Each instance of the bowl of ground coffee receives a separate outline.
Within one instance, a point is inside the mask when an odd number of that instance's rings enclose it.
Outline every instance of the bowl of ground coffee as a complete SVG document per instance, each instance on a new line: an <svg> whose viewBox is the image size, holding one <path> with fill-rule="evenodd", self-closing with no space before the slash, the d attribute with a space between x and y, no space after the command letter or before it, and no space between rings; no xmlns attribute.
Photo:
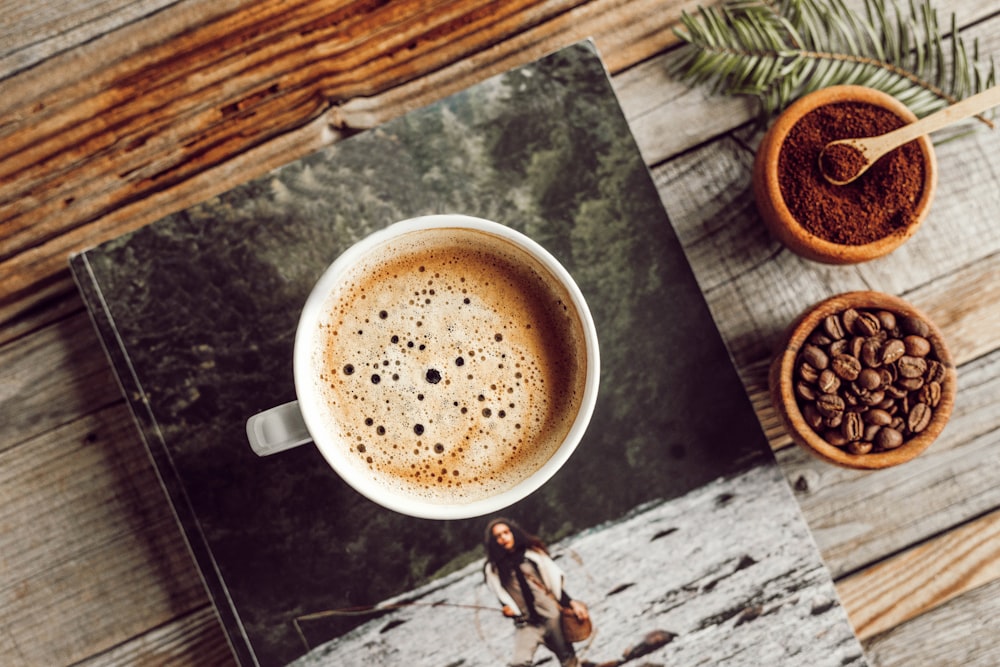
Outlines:
<svg viewBox="0 0 1000 667"><path fill-rule="evenodd" d="M825 144L838 139L881 135L916 119L915 115L894 97L864 86L832 86L803 96L784 111L768 130L757 151L753 170L753 190L758 209L771 234L792 251L811 260L834 264L852 264L866 261L889 254L914 234L929 212L937 181L937 165L932 143L926 135L886 154L858 179L845 185L834 185L824 178L818 159Z"/></svg>
<svg viewBox="0 0 1000 667"><path fill-rule="evenodd" d="M952 412L957 384L955 367L940 330L926 315L900 297L872 291L857 291L834 296L810 307L791 324L770 368L769 385L772 402L793 440L825 461L856 469L880 469L909 461L925 450L941 433Z"/></svg>

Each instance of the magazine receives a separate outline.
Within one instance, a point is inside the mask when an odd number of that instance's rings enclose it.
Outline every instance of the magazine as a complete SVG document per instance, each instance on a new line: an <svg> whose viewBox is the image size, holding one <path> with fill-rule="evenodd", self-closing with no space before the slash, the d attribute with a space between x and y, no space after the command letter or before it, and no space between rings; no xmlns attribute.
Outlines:
<svg viewBox="0 0 1000 667"><path fill-rule="evenodd" d="M572 650L580 665L864 665L865 659L806 525L776 463L626 123L599 55L590 41L577 44L295 161L198 205L73 257L70 265L234 650L243 665L499 665L524 657L525 628L538 619L530 614L504 615L504 602L488 584L488 546L497 517L543 543L567 596L587 604L594 631ZM348 487L310 444L262 458L251 452L243 426L250 415L295 399L291 362L296 324L303 302L326 267L351 244L398 220L434 213L458 213L486 218L517 229L542 244L570 271L588 301L600 339L602 375L599 397L587 434L565 466L539 490L495 515L445 521L417 519L382 508ZM565 651L544 638L528 652L535 662L573 664Z"/></svg>

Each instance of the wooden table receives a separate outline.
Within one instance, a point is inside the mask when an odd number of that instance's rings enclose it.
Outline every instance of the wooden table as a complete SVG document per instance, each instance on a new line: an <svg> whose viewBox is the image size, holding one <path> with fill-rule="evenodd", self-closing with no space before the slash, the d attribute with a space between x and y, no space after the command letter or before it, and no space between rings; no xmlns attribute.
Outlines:
<svg viewBox="0 0 1000 667"><path fill-rule="evenodd" d="M749 165L758 139L751 103L689 88L666 74L678 44L671 31L686 3L676 0L353 1L349 0L110 0L101 3L55 0L29 6L4 0L0 5L0 419L0 654L4 665L233 664L228 647L68 271L68 255L195 203L320 147L585 37L593 36L609 68L623 106L715 316L873 666L1000 665L1000 486L995 481L1000 454L1000 224L1000 139L985 129L937 148L942 176L934 210L917 236L887 259L856 267L826 267L798 259L767 238L748 210ZM941 439L918 460L889 472L861 473L831 468L794 447L778 426L765 393L766 364L782 324L817 298L855 287L898 293L933 315L961 364L957 411ZM938 12L955 12L965 35L978 37L982 54L1000 52L1000 18L985 0L941 0ZM773 283L773 303L746 305L740 295L749 279Z"/></svg>

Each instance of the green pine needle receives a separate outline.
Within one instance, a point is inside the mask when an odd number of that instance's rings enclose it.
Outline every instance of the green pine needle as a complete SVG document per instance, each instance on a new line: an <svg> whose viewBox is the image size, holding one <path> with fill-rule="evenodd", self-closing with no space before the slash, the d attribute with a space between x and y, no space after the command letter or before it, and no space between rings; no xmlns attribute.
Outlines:
<svg viewBox="0 0 1000 667"><path fill-rule="evenodd" d="M674 72L693 85L703 84L720 94L756 96L760 101L762 120L767 120L801 95L832 85L851 84L873 87L896 97L920 117L995 85L996 74L993 59L981 61L977 42L970 55L952 14L948 32L942 35L936 12L927 0L910 0L905 10L894 0L864 0L864 15L856 14L840 0L724 0L717 6L700 8L695 16L685 12L675 33L687 44Z"/></svg>

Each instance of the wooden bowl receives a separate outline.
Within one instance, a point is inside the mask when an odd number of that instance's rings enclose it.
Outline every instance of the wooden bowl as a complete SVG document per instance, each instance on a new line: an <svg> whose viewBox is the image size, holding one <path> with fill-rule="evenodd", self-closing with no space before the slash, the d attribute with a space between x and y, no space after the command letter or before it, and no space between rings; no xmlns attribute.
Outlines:
<svg viewBox="0 0 1000 667"><path fill-rule="evenodd" d="M929 212L937 182L937 163L931 140L926 134L917 140L924 162L924 180L920 198L914 206L912 218L906 226L872 242L854 245L833 242L810 232L793 216L785 202L779 182L779 157L786 138L793 127L807 114L825 105L847 102L864 102L887 109L905 121L910 122L918 119L906 106L893 97L874 89L861 86L845 85L828 87L806 95L792 104L777 118L764 137L756 153L752 177L752 186L759 213L771 234L796 254L811 260L831 264L850 264L868 261L892 252L914 234ZM836 138L847 138L845 133Z"/></svg>
<svg viewBox="0 0 1000 667"><path fill-rule="evenodd" d="M880 469L904 463L919 455L938 437L951 415L957 386L957 376L953 361L940 331L929 318L909 303L895 296L872 291L859 291L841 294L827 299L809 308L788 327L782 346L770 365L769 384L771 399L785 427L795 442L827 462L855 469ZM900 446L882 451L876 447L869 453L854 453L828 442L808 422L797 396L798 374L806 346L815 341L814 331L824 336L827 317L849 309L873 312L885 310L894 313L901 323L906 316L917 317L927 325L927 333L923 336L930 344L930 352L926 358L940 361L940 399L933 408L933 417L920 432L906 437Z"/></svg>

